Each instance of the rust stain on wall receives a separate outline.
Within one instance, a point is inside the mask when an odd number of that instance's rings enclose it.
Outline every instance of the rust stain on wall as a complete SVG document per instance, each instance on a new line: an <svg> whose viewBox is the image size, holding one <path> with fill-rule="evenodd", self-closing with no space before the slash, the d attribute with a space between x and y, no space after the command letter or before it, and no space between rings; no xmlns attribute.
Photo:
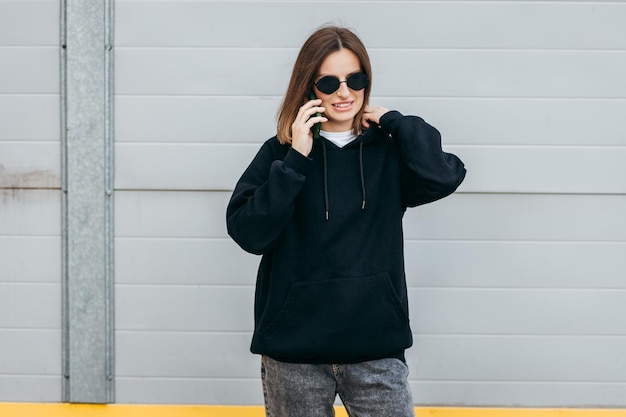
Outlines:
<svg viewBox="0 0 626 417"><path fill-rule="evenodd" d="M47 170L35 170L23 172L12 172L6 169L0 163L0 204L7 205L40 203L51 199L58 198L58 193L61 187L61 181L59 176Z"/></svg>
<svg viewBox="0 0 626 417"><path fill-rule="evenodd" d="M47 170L38 170L23 172L11 172L6 170L4 166L0 164L0 189L60 189L61 185L61 181L59 176Z"/></svg>

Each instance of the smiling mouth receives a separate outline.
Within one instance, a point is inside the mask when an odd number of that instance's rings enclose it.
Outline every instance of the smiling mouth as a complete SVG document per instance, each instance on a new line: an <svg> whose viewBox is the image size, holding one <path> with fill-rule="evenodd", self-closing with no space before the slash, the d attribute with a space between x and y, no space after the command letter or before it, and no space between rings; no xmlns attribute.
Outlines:
<svg viewBox="0 0 626 417"><path fill-rule="evenodd" d="M333 104L333 107L339 109L344 109L348 108L352 106L353 102L348 102L346 103L341 103Z"/></svg>

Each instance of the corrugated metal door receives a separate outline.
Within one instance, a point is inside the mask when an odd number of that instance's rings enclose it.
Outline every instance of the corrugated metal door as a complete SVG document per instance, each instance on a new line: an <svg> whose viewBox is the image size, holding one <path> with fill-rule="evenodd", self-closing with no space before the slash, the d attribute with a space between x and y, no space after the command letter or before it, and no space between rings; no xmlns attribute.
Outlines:
<svg viewBox="0 0 626 417"><path fill-rule="evenodd" d="M117 162L118 394L122 401L237 403L262 403L257 358L247 352L251 329L253 284L257 259L238 250L226 236L223 213L233 185L262 142L274 134L273 119L300 44L316 26L331 20L355 28L369 47L374 69L373 102L423 117L441 129L446 148L460 155L469 166L468 178L457 194L437 203L410 211L406 217L406 251L415 347L408 352L415 400L417 404L558 406L625 405L626 390L624 346L626 221L625 107L626 81L626 5L620 2L352 2L311 2L119 1L117 8Z"/></svg>

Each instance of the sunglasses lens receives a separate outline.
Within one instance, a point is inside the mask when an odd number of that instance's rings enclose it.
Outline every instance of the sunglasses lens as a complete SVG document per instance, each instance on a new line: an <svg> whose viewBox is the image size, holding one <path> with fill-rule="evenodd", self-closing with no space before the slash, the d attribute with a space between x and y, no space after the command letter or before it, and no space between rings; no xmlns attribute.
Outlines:
<svg viewBox="0 0 626 417"><path fill-rule="evenodd" d="M324 94L331 94L339 88L340 83L338 78L331 76L326 76L318 80L316 84L317 88Z"/></svg>
<svg viewBox="0 0 626 417"><path fill-rule="evenodd" d="M366 87L369 81L367 75L364 73L361 72L350 75L347 79L347 84L349 88L356 91L360 90Z"/></svg>

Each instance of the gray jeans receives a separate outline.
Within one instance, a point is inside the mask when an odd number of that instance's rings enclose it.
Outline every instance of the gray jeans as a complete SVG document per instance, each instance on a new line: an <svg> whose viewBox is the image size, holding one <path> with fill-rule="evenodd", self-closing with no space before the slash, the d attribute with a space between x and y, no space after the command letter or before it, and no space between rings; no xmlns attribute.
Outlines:
<svg viewBox="0 0 626 417"><path fill-rule="evenodd" d="M263 355L261 369L266 413L266 417L331 417L335 415L333 405L338 394L350 417L415 417L411 394L407 379L408 373L408 366L399 359L384 359L353 364L331 365L297 364L280 362Z"/></svg>

